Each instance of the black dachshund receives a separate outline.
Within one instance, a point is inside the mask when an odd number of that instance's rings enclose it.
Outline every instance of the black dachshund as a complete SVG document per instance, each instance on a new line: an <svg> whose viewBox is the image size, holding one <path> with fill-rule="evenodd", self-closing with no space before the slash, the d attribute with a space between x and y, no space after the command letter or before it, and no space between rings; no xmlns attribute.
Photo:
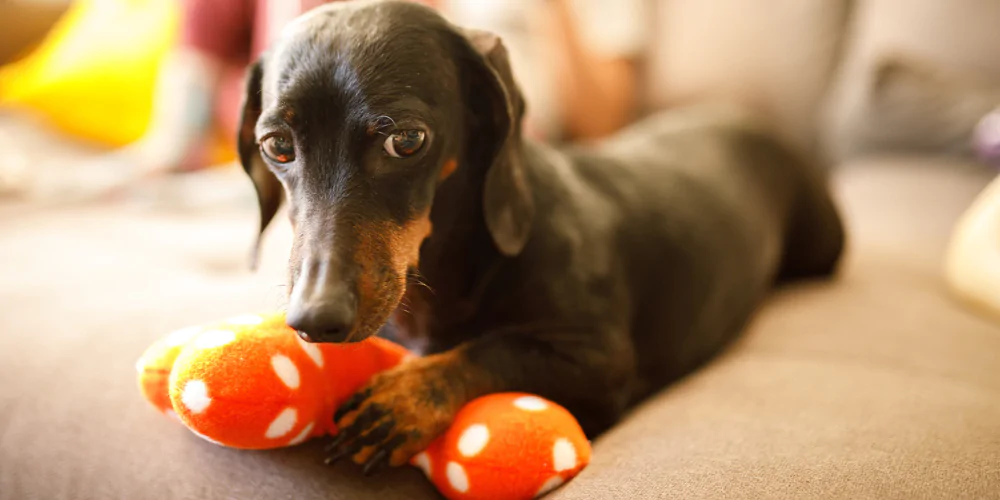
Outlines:
<svg viewBox="0 0 1000 500"><path fill-rule="evenodd" d="M780 280L832 274L845 244L842 225L821 171L802 161L753 121L707 110L684 109L653 117L596 146L557 149L523 139L520 124L525 109L500 40L490 33L458 29L429 8L403 1L357 1L321 7L292 22L276 45L250 69L239 141L240 157L259 194L263 230L286 198L295 235L290 261L288 323L311 342L357 342L377 333L390 317L405 338L421 342L425 356L378 376L340 408L335 418L342 431L331 445L333 459L350 456L369 471L382 463L403 464L449 426L456 411L473 398L492 392L524 390L566 405L592 437L612 425L632 404L704 363L738 334L766 293Z"/></svg>

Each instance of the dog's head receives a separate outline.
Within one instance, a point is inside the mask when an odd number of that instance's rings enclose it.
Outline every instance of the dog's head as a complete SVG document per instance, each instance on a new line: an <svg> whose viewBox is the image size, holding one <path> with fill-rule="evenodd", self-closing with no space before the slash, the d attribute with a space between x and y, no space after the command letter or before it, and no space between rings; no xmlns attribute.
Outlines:
<svg viewBox="0 0 1000 500"><path fill-rule="evenodd" d="M429 8L403 1L358 1L325 6L308 13L290 24L274 47L249 69L239 139L239 156L259 195L262 233L286 198L295 235L290 261L288 323L308 340L326 342L360 341L376 332L402 300L408 272L417 265L422 242L432 233L431 208L446 189L475 189L478 206L462 208L478 212L500 253L514 256L522 250L530 233L533 205L518 154L523 103L512 78L505 50L496 35L456 28Z"/></svg>

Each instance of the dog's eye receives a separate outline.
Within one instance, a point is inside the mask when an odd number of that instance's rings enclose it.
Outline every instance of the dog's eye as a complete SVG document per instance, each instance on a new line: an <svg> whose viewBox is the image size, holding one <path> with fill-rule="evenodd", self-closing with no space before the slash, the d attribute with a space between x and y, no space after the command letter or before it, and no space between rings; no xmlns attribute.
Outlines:
<svg viewBox="0 0 1000 500"><path fill-rule="evenodd" d="M408 157L418 152L424 143L425 133L419 130L404 130L388 136L383 144L383 148L386 154L395 158L403 158Z"/></svg>
<svg viewBox="0 0 1000 500"><path fill-rule="evenodd" d="M294 144L289 137L281 135L272 135L261 141L261 149L264 155L274 162L281 164L289 163L295 160L295 151Z"/></svg>

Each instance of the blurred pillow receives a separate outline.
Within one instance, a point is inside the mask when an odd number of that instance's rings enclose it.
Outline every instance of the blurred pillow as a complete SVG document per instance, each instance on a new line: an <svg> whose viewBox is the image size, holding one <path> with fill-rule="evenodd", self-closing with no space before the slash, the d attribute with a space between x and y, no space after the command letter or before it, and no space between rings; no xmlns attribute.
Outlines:
<svg viewBox="0 0 1000 500"><path fill-rule="evenodd" d="M649 110L659 110L707 98L743 101L764 109L777 119L777 131L792 145L809 152L816 146L820 106L836 70L852 2L844 0L770 0L763 2L740 0L655 0L655 13L650 16L652 40L646 65L645 104Z"/></svg>
<svg viewBox="0 0 1000 500"><path fill-rule="evenodd" d="M870 134L894 133L893 144L907 136L906 148L919 141L932 140L938 145L948 142L938 136L916 138L904 135L915 126L924 127L924 133L959 130L965 118L954 117L967 104L955 104L954 97L962 91L936 80L940 77L955 83L958 88L969 86L975 95L986 87L975 83L979 79L991 82L994 87L1000 86L1000 31L996 28L1000 15L1000 2L993 0L865 0L853 2L847 38L838 67L824 101L820 119L824 153L832 162L843 162L860 152L876 150L887 138L869 141ZM950 111L941 124L940 117L928 116L925 104L914 102L915 97L899 98L899 85L925 96L928 86L951 87L933 100ZM872 106L880 106L879 112L887 107L885 94L891 95L893 118L882 118ZM883 83L881 102L876 104L871 94L880 78ZM879 77L880 66L894 66L901 70L902 76L894 70L883 72L887 79ZM903 111L912 116L917 123L900 123ZM908 110L904 101L918 108ZM948 78L947 72L955 72L955 78ZM880 131L877 126L895 130Z"/></svg>
<svg viewBox="0 0 1000 500"><path fill-rule="evenodd" d="M872 75L867 100L853 127L843 136L845 154L854 155L888 152L912 152L966 156L974 156L973 132L980 120L1000 104L1000 86L989 84L971 73L951 72L924 62L890 56L878 62Z"/></svg>

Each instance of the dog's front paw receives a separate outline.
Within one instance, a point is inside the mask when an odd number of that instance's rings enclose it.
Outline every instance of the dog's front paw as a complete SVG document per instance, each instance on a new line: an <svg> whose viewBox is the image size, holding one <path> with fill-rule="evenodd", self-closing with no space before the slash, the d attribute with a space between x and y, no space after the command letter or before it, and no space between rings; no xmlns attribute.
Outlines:
<svg viewBox="0 0 1000 500"><path fill-rule="evenodd" d="M403 465L413 456L424 449L449 426L458 410L465 401L460 400L455 381L451 378L448 358L424 358L415 360L389 371L376 375L371 382L342 405L334 416L339 432L327 449L330 454L325 463L330 464L350 455L357 464L364 464L365 475L369 474L386 462L393 466Z"/></svg>

